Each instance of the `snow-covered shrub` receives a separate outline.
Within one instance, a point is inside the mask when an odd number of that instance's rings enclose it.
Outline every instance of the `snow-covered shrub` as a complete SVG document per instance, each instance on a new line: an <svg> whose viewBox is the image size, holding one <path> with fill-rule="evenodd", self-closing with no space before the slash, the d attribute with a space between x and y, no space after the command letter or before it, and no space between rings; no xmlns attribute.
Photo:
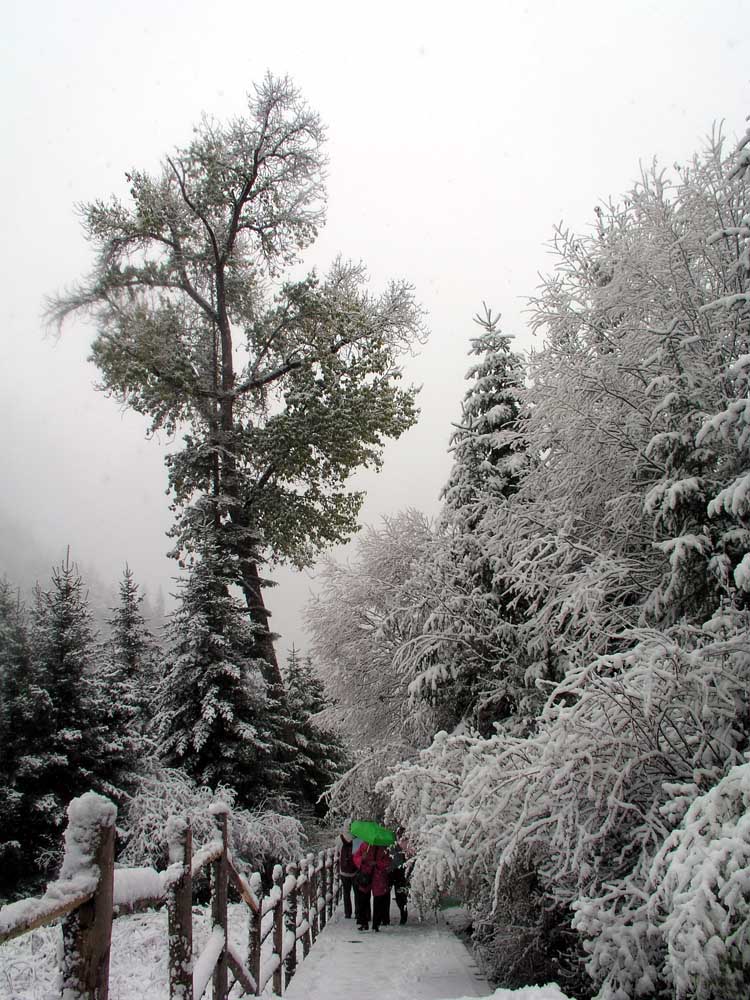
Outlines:
<svg viewBox="0 0 750 1000"><path fill-rule="evenodd" d="M380 819L386 814L388 797L378 786L383 774L393 769L402 761L415 756L412 744L402 740L389 742L376 747L362 748L353 752L354 764L326 790L325 799L331 818L343 823L349 818L362 817Z"/></svg>
<svg viewBox="0 0 750 1000"><path fill-rule="evenodd" d="M543 900L539 911L552 915L552 925L563 937L569 908L577 911L573 924L589 953L588 970L606 1000L641 994L658 980L659 960L650 943L651 925L642 907L650 862L695 798L712 787L730 767L742 761L750 679L749 619L746 612L730 611L717 614L703 628L679 627L663 633L644 631L633 636L629 652L597 658L590 666L573 671L552 693L534 734L524 740L500 732L490 738L442 735L412 763L404 764L381 784L391 792L393 814L404 820L417 849L413 886L426 899L459 884L469 904L478 900L476 919L501 927L509 910L503 889L531 870ZM565 946L572 956L578 948L572 935ZM551 931L540 918L539 940Z"/></svg>
<svg viewBox="0 0 750 1000"><path fill-rule="evenodd" d="M649 876L651 891L646 910L651 923L658 931L666 948L664 975L673 986L676 998L693 997L709 1000L746 996L750 993L750 762L735 767L711 789L692 803L679 827L671 834L654 860Z"/></svg>
<svg viewBox="0 0 750 1000"><path fill-rule="evenodd" d="M121 818L126 844L118 859L122 865L165 867L167 859L167 822L170 815L179 815L189 820L192 826L194 845L200 846L217 837L216 826L208 808L219 799L230 805L230 843L235 859L255 869L270 861L296 860L305 850L305 841L302 825L296 818L264 807L262 803L254 811L233 808L235 792L227 787L199 787L181 770L161 767L155 764L144 773Z"/></svg>

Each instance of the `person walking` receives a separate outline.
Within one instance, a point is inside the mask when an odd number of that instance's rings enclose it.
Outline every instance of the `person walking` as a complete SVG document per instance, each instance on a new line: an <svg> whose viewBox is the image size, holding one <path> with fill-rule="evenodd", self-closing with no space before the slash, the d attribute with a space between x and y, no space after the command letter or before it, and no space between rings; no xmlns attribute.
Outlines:
<svg viewBox="0 0 750 1000"><path fill-rule="evenodd" d="M390 890L388 874L390 869L390 857L383 847L371 845L363 842L352 857L358 869L358 874L355 879L355 886L360 904L360 915L362 919L357 918L360 931L368 929L371 909L370 904L370 895L372 892L372 930L378 932L381 925L389 923L389 914L384 912L388 907Z"/></svg>
<svg viewBox="0 0 750 1000"><path fill-rule="evenodd" d="M338 867L342 891L345 919L352 919L352 893L354 880L357 870L353 860L352 835L345 829L340 832L341 845L339 850Z"/></svg>
<svg viewBox="0 0 750 1000"><path fill-rule="evenodd" d="M362 842L353 855L353 862L357 870L354 880L355 914L357 926L360 931L368 930L371 917L371 907L370 898L372 883L372 869L371 860L367 855L368 844Z"/></svg>
<svg viewBox="0 0 750 1000"><path fill-rule="evenodd" d="M398 829L396 843L390 848L391 863L390 880L394 890L394 897L400 913L400 925L406 924L408 917L408 911L407 906L409 890L409 877L406 870L407 854L411 853L404 835L403 827Z"/></svg>

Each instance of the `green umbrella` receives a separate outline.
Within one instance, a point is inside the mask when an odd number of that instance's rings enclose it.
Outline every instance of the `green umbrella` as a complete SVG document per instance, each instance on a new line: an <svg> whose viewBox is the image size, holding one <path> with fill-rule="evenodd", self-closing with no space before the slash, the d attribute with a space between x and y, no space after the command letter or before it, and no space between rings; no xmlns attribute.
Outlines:
<svg viewBox="0 0 750 1000"><path fill-rule="evenodd" d="M395 836L393 832L386 828L372 821L353 821L350 825L350 831L353 837L356 837L373 846L391 846L395 841Z"/></svg>

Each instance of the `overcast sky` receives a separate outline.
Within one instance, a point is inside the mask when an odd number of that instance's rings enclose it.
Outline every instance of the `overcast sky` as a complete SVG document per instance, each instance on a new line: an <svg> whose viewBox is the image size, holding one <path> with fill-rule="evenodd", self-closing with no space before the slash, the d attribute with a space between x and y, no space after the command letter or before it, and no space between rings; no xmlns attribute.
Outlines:
<svg viewBox="0 0 750 1000"><path fill-rule="evenodd" d="M450 463L446 445L462 399L472 316L485 300L503 314L503 327L524 350L533 342L525 327L524 303L551 262L545 247L558 221L581 230L590 225L596 203L624 193L653 155L669 166L696 151L714 121L724 119L729 138L742 134L750 107L750 0L563 0L504 0L339 2L150 0L4 0L0 48L4 122L0 168L2 204L0 364L0 571L15 577L43 573L71 547L73 558L114 585L126 560L149 592L174 590L165 532L170 524L162 443L144 440L144 421L92 389L97 373L86 361L92 330L72 322L59 343L46 338L40 322L43 296L79 279L91 264L74 203L128 192L123 173L132 166L155 171L163 155L186 142L202 111L223 119L243 112L246 92L267 71L290 75L329 127L329 223L305 261L322 269L339 253L367 263L375 291L391 277L408 278L428 312L430 343L406 365L410 379L422 384L420 424L387 450L383 473L357 477L368 493L363 523L410 505L434 515ZM307 644L299 612L313 583L309 574L282 573L268 599L283 646Z"/></svg>

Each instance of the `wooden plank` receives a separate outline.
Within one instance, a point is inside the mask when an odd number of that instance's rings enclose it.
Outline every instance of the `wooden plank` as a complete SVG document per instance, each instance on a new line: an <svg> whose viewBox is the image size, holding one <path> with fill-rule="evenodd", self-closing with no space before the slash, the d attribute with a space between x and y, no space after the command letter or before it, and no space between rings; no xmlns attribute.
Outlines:
<svg viewBox="0 0 750 1000"><path fill-rule="evenodd" d="M236 869L231 860L227 860L227 870L228 878L242 899L254 913L258 913L260 908L260 902L252 894L245 880Z"/></svg>
<svg viewBox="0 0 750 1000"><path fill-rule="evenodd" d="M230 944L227 945L227 961L230 969L236 980L242 986L244 994L251 995L256 995L257 989L257 982L250 972L246 969Z"/></svg>
<svg viewBox="0 0 750 1000"><path fill-rule="evenodd" d="M52 901L45 901L45 897L23 900L24 903L37 903L38 907L29 906L32 915L24 917L21 909L17 922L11 925L7 930L0 933L0 944L20 936L39 927L43 926L69 914L88 902L93 898L93 891L56 904ZM0 908L0 918L13 908L19 905L17 903ZM3 919L3 923L10 922Z"/></svg>
<svg viewBox="0 0 750 1000"><path fill-rule="evenodd" d="M226 941L223 931L220 927L215 926L203 950L195 963L192 976L192 1000L200 1000L205 991L218 963L225 952Z"/></svg>

